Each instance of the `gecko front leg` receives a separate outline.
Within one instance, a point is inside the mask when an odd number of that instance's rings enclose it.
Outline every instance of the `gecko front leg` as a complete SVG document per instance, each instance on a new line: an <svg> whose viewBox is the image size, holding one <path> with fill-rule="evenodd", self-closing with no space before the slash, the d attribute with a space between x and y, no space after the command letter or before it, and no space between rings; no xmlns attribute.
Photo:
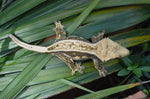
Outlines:
<svg viewBox="0 0 150 99"><path fill-rule="evenodd" d="M56 43L58 41L66 38L66 33L64 29L62 28L64 27L61 23L60 21L56 22L55 21L56 28L52 29L55 31L56 31Z"/></svg>
<svg viewBox="0 0 150 99"><path fill-rule="evenodd" d="M97 58L93 57L95 58L92 58L96 69L98 70L100 76L105 77L106 75L105 74L106 70L104 68L101 64L101 61ZM98 33L98 36L93 36L92 39L92 43L95 43L101 40L102 38L103 40L103 36L105 31L103 29L102 33Z"/></svg>
<svg viewBox="0 0 150 99"><path fill-rule="evenodd" d="M72 71L72 75L74 75L76 71L80 71L78 72L83 73L83 71L82 70L86 67L82 66L81 67L81 63L75 63L71 57L72 56L70 56L65 53L62 53L58 52L53 54L55 55L65 62L71 69Z"/></svg>
<svg viewBox="0 0 150 99"><path fill-rule="evenodd" d="M97 58L93 58L93 60L95 67L98 71L100 76L103 77L107 76L105 74L106 70L105 69L101 64L100 60Z"/></svg>

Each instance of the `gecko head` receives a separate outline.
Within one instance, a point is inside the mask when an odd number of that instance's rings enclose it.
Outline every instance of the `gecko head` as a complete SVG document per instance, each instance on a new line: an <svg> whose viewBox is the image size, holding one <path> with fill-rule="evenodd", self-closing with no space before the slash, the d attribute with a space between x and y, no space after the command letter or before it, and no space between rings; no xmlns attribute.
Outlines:
<svg viewBox="0 0 150 99"><path fill-rule="evenodd" d="M97 48L97 52L96 53L99 58L103 61L105 61L116 58L123 57L127 56L129 54L129 50L126 48L122 46L116 42L115 42L108 38L104 38L104 39L99 42L98 41Z"/></svg>

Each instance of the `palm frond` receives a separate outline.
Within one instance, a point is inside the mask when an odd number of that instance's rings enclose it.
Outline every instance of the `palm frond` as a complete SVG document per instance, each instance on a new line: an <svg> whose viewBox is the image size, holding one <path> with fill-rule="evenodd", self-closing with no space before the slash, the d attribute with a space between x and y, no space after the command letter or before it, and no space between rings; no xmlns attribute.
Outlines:
<svg viewBox="0 0 150 99"><path fill-rule="evenodd" d="M0 47L1 45L0 54L0 76L0 97L11 94L7 97L26 98L39 98L43 97L52 96L65 91L72 88L72 87L59 81L61 79L66 79L78 84L84 84L92 81L96 79L100 78L97 71L95 69L92 61L86 62L82 64L87 67L86 68L83 75L78 73L74 76L71 75L71 71L64 62L57 58L47 54L42 54L34 52L29 51L25 49L16 50L20 48L12 41L8 38L8 34L12 33L14 34L23 41L25 41L28 43L37 43L46 37L54 35L55 33L52 29L55 27L53 23L56 21L60 20L67 30L71 33L72 28L68 29L72 23L74 25L74 20L91 4L93 0L87 0L89 1L81 0L58 0L60 1L52 0L35 0L25 0L21 1L19 0L15 0L6 8L0 12ZM75 35L83 37L89 39L94 35L103 30L105 30L107 34L124 29L135 26L135 25L145 21L150 18L150 12L149 7L150 1L148 0L101 0L83 22L83 20L74 28L77 30L70 35ZM150 33L149 35L150 28L146 28L144 29L139 29L131 30L127 32L112 35L110 38L118 42L122 45L126 47L131 47L142 43L150 40ZM103 64L106 68L109 74L117 71L122 68L119 63L121 60L117 59L106 62ZM41 45L46 46L52 44L54 40L52 40ZM24 83L19 84L20 81ZM12 87L14 92L11 91ZM78 26L81 22L81 24L78 28ZM15 51L15 53L11 53ZM20 78L18 81L18 77Z"/></svg>

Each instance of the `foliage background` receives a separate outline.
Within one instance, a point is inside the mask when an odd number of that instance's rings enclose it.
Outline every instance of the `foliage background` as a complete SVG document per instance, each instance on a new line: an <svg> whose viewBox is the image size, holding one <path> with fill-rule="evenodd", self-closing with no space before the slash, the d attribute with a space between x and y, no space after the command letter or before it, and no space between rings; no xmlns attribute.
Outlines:
<svg viewBox="0 0 150 99"><path fill-rule="evenodd" d="M43 97L52 96L65 91L73 87L60 81L60 79L66 79L78 84L82 84L87 83L99 78L98 72L95 69L92 61L86 61L82 64L87 67L86 68L83 75L78 73L74 76L71 75L71 70L59 59L48 54L42 54L34 52L29 51L25 49L20 49L7 35L11 33L16 35L19 39L28 43L37 44L47 37L55 35L55 32L51 29L55 28L54 21L60 20L65 27L65 31L70 26L83 10L87 8L88 4L89 6L93 0L1 0L0 25L0 64L0 96L3 97L7 95L8 99L13 97L20 98L39 98ZM110 38L118 42L122 45L126 47L132 47L139 44L150 41L150 29L148 25L146 28L138 27L140 28L133 28L138 24L144 22L150 18L150 0L101 0L86 19L82 23L76 30L72 35L80 36L89 39L94 35L97 35L98 32L104 30L106 31L105 36ZM121 59L115 59L107 62L103 64L106 68L109 74L110 74L119 70L123 67L119 63ZM53 43L54 39L45 43L40 44L43 46L47 46ZM120 31L117 34L116 31Z"/></svg>

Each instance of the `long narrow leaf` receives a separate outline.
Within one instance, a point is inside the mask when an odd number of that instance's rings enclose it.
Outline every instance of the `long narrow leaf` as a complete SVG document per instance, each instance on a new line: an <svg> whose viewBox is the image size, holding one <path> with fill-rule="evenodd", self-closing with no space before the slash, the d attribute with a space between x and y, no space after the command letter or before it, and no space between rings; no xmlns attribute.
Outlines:
<svg viewBox="0 0 150 99"><path fill-rule="evenodd" d="M0 95L0 97L1 99L5 99L7 96L7 99L11 99L15 97L25 86L28 82L34 78L37 73L41 70L41 67L42 69L44 65L49 61L50 55L42 54L32 62L13 80L4 90ZM39 61L43 60L42 62L38 63Z"/></svg>
<svg viewBox="0 0 150 99"><path fill-rule="evenodd" d="M42 0L31 1L33 0L23 0L19 1L21 0L16 0L16 1L12 3L13 4L9 6L12 6L7 8L9 9L6 9L2 12L0 14L0 19L1 17L0 24L1 25L10 20L23 13L32 8L45 1L45 0L40 1ZM11 10L14 9L16 10Z"/></svg>
<svg viewBox="0 0 150 99"><path fill-rule="evenodd" d="M74 20L72 25L70 25L67 29L68 35L73 33L75 30L76 28L77 30L77 27L84 21L82 20L86 20L85 19L89 14L95 7L98 3L100 0L95 0L87 7L89 8L87 8Z"/></svg>
<svg viewBox="0 0 150 99"><path fill-rule="evenodd" d="M72 82L65 79L60 79L60 81L66 84L70 85L74 87L77 87L78 88L86 91L94 94L99 96L100 98L101 95L96 93L96 92L93 91L81 86L77 84Z"/></svg>
<svg viewBox="0 0 150 99"><path fill-rule="evenodd" d="M106 89L99 91L95 92L98 94L102 94L103 96L103 97L111 95L116 93L119 92L129 89L133 88L134 87L138 86L142 84L149 83L150 81L145 81L147 82L135 83L131 84L123 85L116 87ZM101 99L102 97L97 96L94 94L86 94L88 95L84 95L80 97L76 98L77 99Z"/></svg>

